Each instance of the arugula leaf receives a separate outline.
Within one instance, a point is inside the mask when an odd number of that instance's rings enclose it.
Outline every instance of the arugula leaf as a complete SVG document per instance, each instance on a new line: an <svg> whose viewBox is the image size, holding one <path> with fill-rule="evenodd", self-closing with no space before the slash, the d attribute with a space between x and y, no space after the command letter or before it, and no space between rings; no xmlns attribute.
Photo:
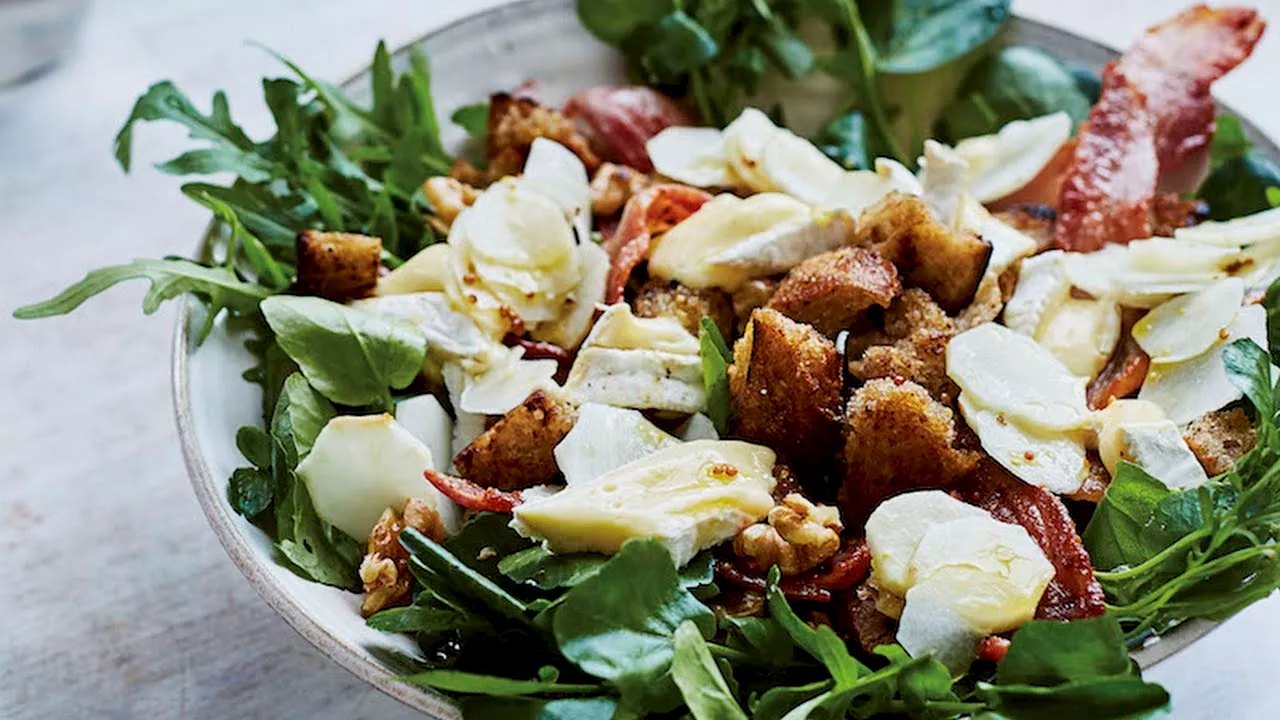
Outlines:
<svg viewBox="0 0 1280 720"><path fill-rule="evenodd" d="M566 695L599 693L601 689L597 684L565 684L540 680L516 680L502 677L450 670L430 670L423 672L401 677L401 681L449 692L486 695L492 697L505 697L544 694Z"/></svg>
<svg viewBox="0 0 1280 720"><path fill-rule="evenodd" d="M692 620L687 620L676 628L674 635L674 652L671 669L672 675L691 713L696 720L747 720L738 703L715 662L699 629Z"/></svg>
<svg viewBox="0 0 1280 720"><path fill-rule="evenodd" d="M554 554L540 545L536 545L502 558L498 564L498 571L516 583L527 584L542 590L550 590L571 587L590 577L594 577L609 560L607 556L592 553Z"/></svg>
<svg viewBox="0 0 1280 720"><path fill-rule="evenodd" d="M762 694L751 708L753 720L778 720L794 709L804 705L809 701L828 693L833 686L832 680L822 680L799 686L783 686L771 687Z"/></svg>
<svg viewBox="0 0 1280 720"><path fill-rule="evenodd" d="M577 12L579 20L585 28L603 42L616 45L625 40L638 30L653 25L676 8L673 0L577 0Z"/></svg>
<svg viewBox="0 0 1280 720"><path fill-rule="evenodd" d="M1225 160L1212 171L1199 188L1196 196L1209 204L1209 217L1213 220L1227 220L1262 211L1273 207L1266 194L1269 188L1280 186L1280 168L1268 158L1255 151L1250 151L1242 155Z"/></svg>
<svg viewBox="0 0 1280 720"><path fill-rule="evenodd" d="M791 663L794 653L795 645L786 630L776 621L771 618L749 617L738 618L728 617L721 621L722 628L728 632L728 646L746 651L773 666L784 666Z"/></svg>
<svg viewBox="0 0 1280 720"><path fill-rule="evenodd" d="M271 421L271 434L290 465L296 467L309 453L323 427L337 414L331 403L314 389L301 373L295 373L286 378Z"/></svg>
<svg viewBox="0 0 1280 720"><path fill-rule="evenodd" d="M1280 206L1280 187L1270 186L1265 189L1265 197L1272 208Z"/></svg>
<svg viewBox="0 0 1280 720"><path fill-rule="evenodd" d="M792 610L778 585L780 574L776 566L769 572L767 598L770 615L788 634L794 643L823 664L835 681L837 689L853 686L860 677L869 673L869 669L850 655L844 643L829 626L823 625L815 629L803 622Z"/></svg>
<svg viewBox="0 0 1280 720"><path fill-rule="evenodd" d="M389 388L403 389L420 373L426 350L425 338L417 328L362 310L315 297L277 296L262 302L261 310L282 349L296 362L311 385L332 401L343 405L360 406L381 402L390 410L393 406Z"/></svg>
<svg viewBox="0 0 1280 720"><path fill-rule="evenodd" d="M452 122L461 127L473 138L484 138L487 134L489 113L490 113L489 103L483 102L462 106L456 109L452 114L450 118Z"/></svg>
<svg viewBox="0 0 1280 720"><path fill-rule="evenodd" d="M725 435L728 431L731 409L728 370L733 361L733 356L713 319L704 316L700 322L700 351L704 384L706 389L708 410L707 414L720 434Z"/></svg>
<svg viewBox="0 0 1280 720"><path fill-rule="evenodd" d="M1223 358L1229 378L1236 387L1240 389L1253 405L1256 411L1264 418L1274 418L1275 414L1274 400L1274 390L1275 384L1271 376L1271 363L1269 355L1250 338L1240 338L1228 344L1223 350Z"/></svg>
<svg viewBox="0 0 1280 720"><path fill-rule="evenodd" d="M570 589L555 612L552 625L554 636L564 657L589 674L610 681L622 691L623 697L648 697L660 690L675 652L674 635L676 628L686 621L691 621L705 638L711 636L715 628L714 614L681 586L669 552L653 540L631 540L596 574ZM645 578L641 584L635 578Z"/></svg>
<svg viewBox="0 0 1280 720"><path fill-rule="evenodd" d="M960 89L958 97L944 109L938 123L938 135L953 141L969 137L994 133L1010 121L1034 118L1060 111L1066 111L1075 125L1082 122L1088 114L1092 103L1079 88L1075 79L1059 61L1040 49L1023 46L1006 47L983 60L971 70Z"/></svg>
<svg viewBox="0 0 1280 720"><path fill-rule="evenodd" d="M889 74L917 74L929 71L954 61L989 42L1011 17L1011 0L896 0L892 2L869 3L867 7L867 27L878 48L877 70Z"/></svg>
<svg viewBox="0 0 1280 720"><path fill-rule="evenodd" d="M609 720L616 717L617 704L614 699L602 697L585 699L534 700L523 698L469 698L462 703L464 717L468 720Z"/></svg>
<svg viewBox="0 0 1280 720"><path fill-rule="evenodd" d="M1210 147L1210 168L1215 168L1230 160L1243 157L1251 150L1253 146L1244 133L1242 125L1235 116L1221 112L1215 119L1216 129Z"/></svg>
<svg viewBox="0 0 1280 720"><path fill-rule="evenodd" d="M443 547L412 528L407 528L400 534L400 542L413 558L444 579L450 589L479 602L498 615L521 624L528 623L525 604L484 575L464 563Z"/></svg>
<svg viewBox="0 0 1280 720"><path fill-rule="evenodd" d="M1176 528L1172 537L1166 533L1170 528L1162 527L1155 519L1161 502L1165 501L1173 494L1165 485L1145 472L1142 468L1127 462L1121 462L1102 500L1099 504L1083 535L1084 542L1095 567L1101 569L1109 569L1140 564L1160 552L1181 534L1192 529L1185 527Z"/></svg>

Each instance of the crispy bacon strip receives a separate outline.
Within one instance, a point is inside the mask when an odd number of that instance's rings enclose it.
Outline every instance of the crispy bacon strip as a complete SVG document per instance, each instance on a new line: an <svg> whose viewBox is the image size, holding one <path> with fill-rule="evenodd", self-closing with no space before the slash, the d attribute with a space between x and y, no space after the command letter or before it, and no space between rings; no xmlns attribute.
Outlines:
<svg viewBox="0 0 1280 720"><path fill-rule="evenodd" d="M1089 385L1087 391L1087 398L1090 409L1103 409L1114 399L1127 397L1140 389L1148 371L1151 359L1132 337L1131 331L1133 326L1146 312L1140 310L1127 308L1123 310L1121 337L1112 355L1100 373Z"/></svg>
<svg viewBox="0 0 1280 720"><path fill-rule="evenodd" d="M1049 583L1037 609L1036 618L1054 620L1072 620L1097 616L1105 613L1105 598L1101 587L1095 577L1091 562L1066 508L1057 497L1045 490L1025 483L1009 474L993 461L987 461L970 482L958 492L961 498L988 511L998 520L1022 526L1041 548L1056 570L1055 576Z"/></svg>
<svg viewBox="0 0 1280 720"><path fill-rule="evenodd" d="M747 572L737 566L731 559L717 559L715 565L716 574L734 585L758 592L763 593L768 589L765 577ZM832 601L832 591L814 585L797 581L804 576L796 576L780 580L779 588L789 600L824 603Z"/></svg>
<svg viewBox="0 0 1280 720"><path fill-rule="evenodd" d="M1013 193L990 204L991 209L997 211L1008 210L1019 205L1044 205L1056 207L1060 198L1063 180L1072 163L1077 143L1074 138L1064 143L1050 160L1029 183Z"/></svg>
<svg viewBox="0 0 1280 720"><path fill-rule="evenodd" d="M979 660L997 663L1001 662L1005 656L1011 643L1009 639L999 636L993 635L985 638L979 645L977 651L977 656Z"/></svg>
<svg viewBox="0 0 1280 720"><path fill-rule="evenodd" d="M827 561L829 568L809 580L816 586L834 591L846 590L865 579L870 574L871 560L871 553L864 537L846 543L838 552ZM822 565L813 571L822 570ZM806 577L809 573L797 577Z"/></svg>
<svg viewBox="0 0 1280 720"><path fill-rule="evenodd" d="M428 468L424 474L425 478L438 490L451 500L464 508L489 512L508 513L523 502L520 491L504 491L493 488L485 488L467 480L442 474Z"/></svg>
<svg viewBox="0 0 1280 720"><path fill-rule="evenodd" d="M694 120L672 99L650 88L644 87L617 87L599 86L584 91L570 98L563 108L564 115L576 120L581 132L599 153L644 172L650 172L654 169L646 149L646 141L667 127L694 124Z"/></svg>
<svg viewBox="0 0 1280 720"><path fill-rule="evenodd" d="M1236 67L1249 57L1266 26L1255 9L1240 7L1212 8L1198 4L1166 22L1149 28L1143 36L1119 61L1118 68L1147 99L1148 110L1156 118L1156 146L1161 175L1176 170L1194 155L1207 148L1214 132L1214 105L1210 90L1212 83Z"/></svg>
<svg viewBox="0 0 1280 720"><path fill-rule="evenodd" d="M1079 132L1071 164L1063 180L1058 206L1058 219L1055 229L1055 246L1070 251L1093 252L1110 242L1123 242L1151 236L1150 210L1158 173L1155 140L1155 118L1147 110L1143 95L1112 62L1105 71L1102 95Z"/></svg>
<svg viewBox="0 0 1280 720"><path fill-rule="evenodd" d="M605 302L610 303L619 302L632 271L647 257L652 239L696 212L712 196L702 190L678 184L664 184L651 187L632 197L625 206L617 230L603 242L603 246L610 256L611 268L606 288Z"/></svg>

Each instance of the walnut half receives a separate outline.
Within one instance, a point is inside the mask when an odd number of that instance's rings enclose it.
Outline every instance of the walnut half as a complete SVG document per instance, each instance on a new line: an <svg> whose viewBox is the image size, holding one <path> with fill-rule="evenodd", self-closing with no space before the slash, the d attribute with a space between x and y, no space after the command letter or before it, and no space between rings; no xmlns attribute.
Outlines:
<svg viewBox="0 0 1280 720"><path fill-rule="evenodd" d="M362 616L367 617L385 608L408 604L413 578L408 569L408 553L399 542L399 535L406 528L412 527L433 540L440 541L445 537L444 527L437 511L422 500L414 498L408 500L402 513L388 507L371 532L367 543L367 552L358 570L365 592L361 607Z"/></svg>
<svg viewBox="0 0 1280 720"><path fill-rule="evenodd" d="M736 554L745 559L750 566L762 573L774 565L778 566L784 576L796 575L816 567L836 553L841 545L840 533L843 529L837 508L823 505L815 505L797 493L790 493L768 513L767 523L758 523L747 528L735 538L733 546Z"/></svg>

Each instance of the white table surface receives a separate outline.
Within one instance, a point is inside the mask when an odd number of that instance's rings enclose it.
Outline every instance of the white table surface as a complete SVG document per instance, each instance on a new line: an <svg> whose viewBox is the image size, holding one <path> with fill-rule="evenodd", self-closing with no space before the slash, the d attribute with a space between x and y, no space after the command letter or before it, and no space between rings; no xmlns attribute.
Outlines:
<svg viewBox="0 0 1280 720"><path fill-rule="evenodd" d="M311 648L266 606L232 566L207 526L188 487L170 409L168 359L173 309L145 319L139 312L140 287L118 288L66 318L24 324L9 317L13 307L49 295L93 266L190 250L208 214L176 192L180 182L150 169L149 162L171 156L183 143L181 131L147 126L135 140L135 175L124 177L111 158L111 140L138 93L158 78L173 78L203 108L214 88L227 89L235 115L259 135L268 125L258 79L280 68L244 40L257 40L284 53L318 76L340 80L367 61L379 36L396 46L458 16L498 4L501 0L294 0L99 0L92 9L78 52L62 68L33 84L0 95L0 507L0 718L130 718L412 718L418 715L358 681ZM1174 692L1177 718L1276 718L1280 695L1274 668L1280 661L1280 599L1273 597L1236 617L1191 648L1148 672ZM1168 0L1019 0L1017 11L1120 46L1182 4ZM1280 40L1268 35L1248 64L1218 86L1221 95L1274 136L1280 137L1280 104L1273 74L1280 65ZM1280 23L1280 0L1262 0L1259 4Z"/></svg>

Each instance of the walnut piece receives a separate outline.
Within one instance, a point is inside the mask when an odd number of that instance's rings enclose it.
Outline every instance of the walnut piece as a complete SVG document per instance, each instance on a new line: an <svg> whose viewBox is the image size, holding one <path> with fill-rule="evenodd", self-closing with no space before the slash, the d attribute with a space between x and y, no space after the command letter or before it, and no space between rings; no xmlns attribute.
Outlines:
<svg viewBox="0 0 1280 720"><path fill-rule="evenodd" d="M766 571L774 565L778 566L784 576L796 575L816 567L836 553L841 545L840 533L843 529L837 507L815 505L799 494L793 493L788 495L768 513L767 522L751 525L736 537L733 545L735 552L757 571Z"/></svg>
<svg viewBox="0 0 1280 720"><path fill-rule="evenodd" d="M646 174L628 166L605 162L599 168L591 180L590 186L592 213L598 216L612 216L620 213L627 201L652 183L652 179Z"/></svg>
<svg viewBox="0 0 1280 720"><path fill-rule="evenodd" d="M460 213L475 202L481 192L475 188L451 177L439 176L428 178L424 183L422 189L423 193L435 212L435 219L439 221L439 226L447 232Z"/></svg>
<svg viewBox="0 0 1280 720"><path fill-rule="evenodd" d="M366 554L358 570L365 592L361 607L362 616L367 617L383 609L408 604L412 585L412 577L408 569L408 553L399 542L399 535L406 528L411 527L437 542L445 539L445 530L437 511L421 499L410 498L401 513L390 507L386 509L369 535Z"/></svg>

